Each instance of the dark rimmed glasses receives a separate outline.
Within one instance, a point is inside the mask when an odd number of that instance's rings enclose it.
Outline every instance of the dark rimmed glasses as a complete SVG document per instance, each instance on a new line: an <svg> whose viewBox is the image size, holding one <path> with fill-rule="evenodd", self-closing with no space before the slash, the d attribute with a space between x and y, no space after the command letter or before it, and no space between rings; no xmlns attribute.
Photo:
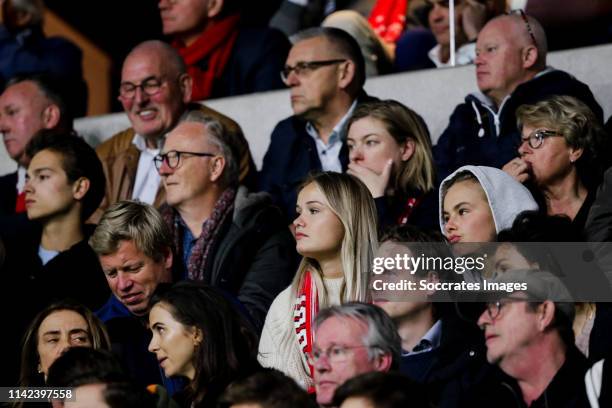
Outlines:
<svg viewBox="0 0 612 408"><path fill-rule="evenodd" d="M516 9L506 13L509 15L517 14L520 15L520 16L523 21L525 25L529 35L533 42L534 46L538 47L538 43L535 36L527 16L523 10L524 9Z"/></svg>
<svg viewBox="0 0 612 408"><path fill-rule="evenodd" d="M155 77L151 77L146 79L139 84L135 84L130 82L121 82L119 89L119 94L122 98L127 99L131 99L135 97L136 91L139 87L142 92L148 96L153 96L159 93L161 89L166 81L167 80Z"/></svg>
<svg viewBox="0 0 612 408"><path fill-rule="evenodd" d="M494 302L490 302L486 304L486 310L489 316L492 321L496 319L500 315L502 308L509 303L526 302L530 300L526 298L507 297Z"/></svg>
<svg viewBox="0 0 612 408"><path fill-rule="evenodd" d="M170 169L175 169L179 167L181 161L181 157L214 157L218 155L206 152L192 152L172 150L165 153L156 155L153 160L155 166L158 171L160 170L163 163L166 162L166 163Z"/></svg>
<svg viewBox="0 0 612 408"><path fill-rule="evenodd" d="M521 143L528 142L528 145L533 149L537 149L541 147L545 138L554 137L562 137L564 136L555 131L542 129L537 129L527 136L528 137L521 138Z"/></svg>
<svg viewBox="0 0 612 408"><path fill-rule="evenodd" d="M311 352L307 354L307 358L310 365L313 365L319 361L323 356L327 357L329 362L334 364L338 363L342 363L347 361L349 356L349 350L360 348L372 348L372 346L361 345L357 346L347 346L335 345L325 350L319 349L315 349Z"/></svg>
<svg viewBox="0 0 612 408"><path fill-rule="evenodd" d="M302 61L297 63L293 66L286 65L282 70L280 74L283 81L287 83L289 75L293 72L298 76L300 76L315 70L321 67L342 63L348 61L345 59L333 59L331 60L307 61Z"/></svg>

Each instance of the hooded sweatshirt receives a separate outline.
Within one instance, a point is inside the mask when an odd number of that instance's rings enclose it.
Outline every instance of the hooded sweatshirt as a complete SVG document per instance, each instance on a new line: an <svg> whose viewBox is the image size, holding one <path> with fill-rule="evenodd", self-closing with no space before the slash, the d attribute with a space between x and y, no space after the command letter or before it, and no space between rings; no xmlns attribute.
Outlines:
<svg viewBox="0 0 612 408"><path fill-rule="evenodd" d="M465 171L473 174L478 180L485 193L491 210L497 234L503 230L511 227L514 221L519 214L525 211L533 211L538 210L538 205L527 188L503 171L497 168L482 166L474 166L468 165L460 168L445 178L442 182L439 191L439 214L440 230L444 233L443 209L444 197L449 181L457 174Z"/></svg>

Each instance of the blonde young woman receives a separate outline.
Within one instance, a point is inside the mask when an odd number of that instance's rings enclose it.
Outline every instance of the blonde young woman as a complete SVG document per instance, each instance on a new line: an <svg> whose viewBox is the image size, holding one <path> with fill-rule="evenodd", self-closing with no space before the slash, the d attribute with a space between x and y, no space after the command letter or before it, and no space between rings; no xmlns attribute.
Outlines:
<svg viewBox="0 0 612 408"><path fill-rule="evenodd" d="M429 132L423 119L414 111L394 100L385 100L365 103L356 108L347 124L347 142L350 162L347 172L359 178L367 186L375 200L381 226L400 225L410 224L419 227L433 229L437 228L437 195L435 191L436 175Z"/></svg>
<svg viewBox="0 0 612 408"><path fill-rule="evenodd" d="M268 312L259 345L259 361L264 366L278 369L293 378L306 389L312 386L311 368L306 357L313 344L311 325L318 311L328 306L353 301L366 301L368 272L376 249L377 236L376 211L372 197L366 186L351 175L329 172L323 172L308 178L299 192L296 208L298 215L294 222L296 239L296 248L303 258L292 284L277 296Z"/></svg>

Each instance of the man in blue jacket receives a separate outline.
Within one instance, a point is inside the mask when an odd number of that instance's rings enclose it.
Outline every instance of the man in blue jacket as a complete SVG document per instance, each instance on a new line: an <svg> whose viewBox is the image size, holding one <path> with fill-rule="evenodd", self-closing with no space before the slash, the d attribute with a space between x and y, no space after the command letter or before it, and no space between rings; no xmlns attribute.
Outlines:
<svg viewBox="0 0 612 408"><path fill-rule="evenodd" d="M348 164L348 150L346 144L346 123L357 104L371 99L362 90L365 79L364 60L357 42L346 32L335 28L312 28L297 34L297 39L290 51L282 75L284 82L290 89L291 104L294 115L278 123L271 136L271 142L264 158L260 178L260 188L270 193L275 201L286 213L288 222L295 218L295 207L298 187L309 172L317 170L343 172Z"/></svg>
<svg viewBox="0 0 612 408"><path fill-rule="evenodd" d="M104 213L89 243L98 256L108 284L113 294L105 305L95 313L104 322L108 329L113 349L121 359L133 378L140 384L145 385L163 382L170 393L177 391L176 384L164 377L154 355L147 350L151 337L147 324L148 307L149 301L159 284L173 281L172 271L173 259L171 234L159 213L150 205L134 201L120 201L110 206Z"/></svg>
<svg viewBox="0 0 612 408"><path fill-rule="evenodd" d="M567 95L576 97L589 106L599 120L603 122L603 112L587 85L565 72L546 66L547 40L541 25L533 18L520 13L498 17L487 23L478 36L476 51L476 76L478 86L481 92L468 95L463 103L457 106L450 119L449 124L434 148L434 157L439 170L438 174L442 179L461 166L469 164L491 166L500 168L517 156L517 148L520 141L520 134L516 124L515 110L521 105L534 103L554 95Z"/></svg>

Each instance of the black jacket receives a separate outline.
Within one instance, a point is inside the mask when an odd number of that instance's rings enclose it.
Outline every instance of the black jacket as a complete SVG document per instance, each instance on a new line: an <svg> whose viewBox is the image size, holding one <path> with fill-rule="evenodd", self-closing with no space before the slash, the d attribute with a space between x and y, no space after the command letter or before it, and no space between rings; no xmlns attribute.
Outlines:
<svg viewBox="0 0 612 408"><path fill-rule="evenodd" d="M214 255L207 258L203 275L211 279L206 283L220 288L237 297L246 308L258 332L262 329L266 314L274 298L291 283L298 264L298 258L295 248L295 243L279 209L271 204L270 197L264 193L249 194L245 187L240 187L236 195L232 217L228 217L222 226L217 239L210 251ZM182 255L174 258L182 260Z"/></svg>
<svg viewBox="0 0 612 408"><path fill-rule="evenodd" d="M575 346L571 345L566 354L566 360L542 394L531 404L528 408L584 408L590 406L586 395L584 377L589 366L586 359ZM465 401L461 406L473 408L487 407L512 408L527 408L520 389L515 380L499 371L490 377L488 383L477 392L472 395L473 399L469 401Z"/></svg>
<svg viewBox="0 0 612 408"><path fill-rule="evenodd" d="M297 116L292 116L278 123L272 133L270 144L263 160L262 168L259 174L259 183L260 190L270 193L275 204L279 206L287 217L286 222L287 224L295 219L295 208L298 188L310 172L323 170L322 169L315 142L306 130L306 121ZM344 142L339 157L344 172L348 165L348 148ZM357 99L358 103L368 102L376 99L363 93Z"/></svg>

